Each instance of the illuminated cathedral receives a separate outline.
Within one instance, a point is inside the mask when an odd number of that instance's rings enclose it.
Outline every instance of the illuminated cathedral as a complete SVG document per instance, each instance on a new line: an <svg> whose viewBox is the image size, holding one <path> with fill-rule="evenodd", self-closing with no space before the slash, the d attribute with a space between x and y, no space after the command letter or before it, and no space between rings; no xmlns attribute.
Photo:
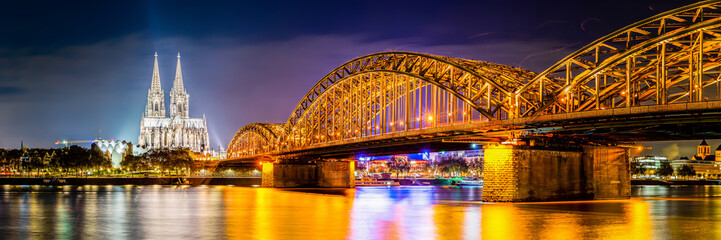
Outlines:
<svg viewBox="0 0 721 240"><path fill-rule="evenodd" d="M175 78L170 94L170 101L169 116L166 116L165 99L164 93L161 87L158 64L157 53L155 53L155 58L151 86L148 92L146 108L140 123L139 146L150 149L165 148L188 148L192 151L197 152L201 152L205 150L209 147L209 140L205 116L202 118L189 118L189 96L183 85L183 81L180 60L180 53L178 57Z"/></svg>

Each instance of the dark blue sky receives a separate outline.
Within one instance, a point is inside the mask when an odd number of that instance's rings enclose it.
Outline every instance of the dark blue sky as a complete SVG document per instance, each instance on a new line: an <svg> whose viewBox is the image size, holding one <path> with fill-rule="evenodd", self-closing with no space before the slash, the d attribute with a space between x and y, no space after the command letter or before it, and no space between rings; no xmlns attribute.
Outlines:
<svg viewBox="0 0 721 240"><path fill-rule="evenodd" d="M159 53L162 86L168 92L175 72L175 53L181 52L185 85L190 96L190 117L207 116L212 145L225 147L237 129L250 122L284 122L300 99L323 75L351 58L375 52L391 50L415 51L501 63L541 71L567 54L604 35L639 20L696 1L507 1L295 1L107 1L85 2L61 1L11 1L0 4L0 148L18 147L21 139L32 147L52 147L55 140L82 140L100 137L137 141L139 120L144 108L151 77L153 52Z"/></svg>

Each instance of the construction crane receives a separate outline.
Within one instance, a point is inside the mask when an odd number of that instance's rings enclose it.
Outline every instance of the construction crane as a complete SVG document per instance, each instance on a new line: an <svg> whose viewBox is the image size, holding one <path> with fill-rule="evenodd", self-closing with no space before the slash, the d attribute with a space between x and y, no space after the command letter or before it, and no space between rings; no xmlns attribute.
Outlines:
<svg viewBox="0 0 721 240"><path fill-rule="evenodd" d="M73 140L69 141L67 140L63 140L61 141L56 141L55 144L63 144L65 147L66 149L68 146L68 144L87 143L97 142L99 140Z"/></svg>

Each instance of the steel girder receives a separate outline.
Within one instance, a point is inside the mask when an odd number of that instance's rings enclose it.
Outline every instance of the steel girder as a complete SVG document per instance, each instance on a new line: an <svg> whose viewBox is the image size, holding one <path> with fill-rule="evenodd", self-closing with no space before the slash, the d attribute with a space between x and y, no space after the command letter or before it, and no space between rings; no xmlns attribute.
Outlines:
<svg viewBox="0 0 721 240"><path fill-rule="evenodd" d="M335 141L369 138L383 134L478 121L489 121L590 110L704 101L712 97L721 100L721 43L721 0L700 2L659 14L628 26L597 40L573 53L539 74L514 67L478 61L409 52L382 52L356 58L336 68L321 79L300 101L284 126L276 151L286 151L319 144L331 144Z"/></svg>
<svg viewBox="0 0 721 240"><path fill-rule="evenodd" d="M717 0L700 2L659 14L628 26L599 39L575 52L534 77L529 84L515 90L516 96L535 89L536 96L518 100L531 109L520 109L525 112L517 115L523 117L601 109L672 103L684 101L689 102L705 101L704 92L712 92L711 86L715 85L715 99L721 99L721 88L718 83L721 60L721 17L721 3Z"/></svg>
<svg viewBox="0 0 721 240"><path fill-rule="evenodd" d="M478 61L407 52L382 52L353 59L330 72L313 87L296 107L286 124L288 143L294 147L303 146L312 143L374 135L373 131L388 132L380 128L390 128L394 125L414 126L410 115L420 118L419 112L442 109L446 111L469 115L470 120L470 112L458 107L472 109L487 119L499 119L508 117L507 102L511 100L512 90L525 84L534 76L532 72L514 67ZM386 118L390 111L397 111L393 122ZM441 102L450 104L454 100L457 108L441 106ZM419 109L419 103L430 109ZM414 114L410 114L411 110L415 110ZM346 131L341 133L340 128Z"/></svg>
<svg viewBox="0 0 721 240"><path fill-rule="evenodd" d="M252 123L244 126L236 133L227 148L227 155L230 157L237 157L248 156L263 153L272 152L278 150L279 142L284 134L285 134L283 124L275 123Z"/></svg>

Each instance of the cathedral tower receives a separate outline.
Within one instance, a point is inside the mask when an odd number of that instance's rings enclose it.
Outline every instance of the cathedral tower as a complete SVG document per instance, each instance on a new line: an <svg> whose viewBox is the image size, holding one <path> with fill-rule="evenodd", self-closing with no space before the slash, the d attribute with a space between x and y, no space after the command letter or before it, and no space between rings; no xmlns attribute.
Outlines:
<svg viewBox="0 0 721 240"><path fill-rule="evenodd" d="M182 73L180 63L180 56L178 53L178 58L175 79L170 94L170 117L165 117L164 96L160 84L157 55L156 53L155 63L152 81L152 85L148 95L148 102L145 113L140 122L140 133L138 139L139 147L150 149L168 149L187 148L194 152L202 152L209 149L209 137L207 129L207 124L204 114L202 118L190 118L188 109L189 97L183 85Z"/></svg>
<svg viewBox="0 0 721 240"><path fill-rule="evenodd" d="M170 117L172 118L177 116L181 118L189 118L189 110L188 106L189 100L189 96L183 86L182 74L180 60L180 55L178 52L177 61L176 73L174 83L170 93L171 104L170 113Z"/></svg>
<svg viewBox="0 0 721 240"><path fill-rule="evenodd" d="M145 116L153 118L161 118L165 117L164 93L161 87L157 55L157 51L154 56L155 56L153 72L152 77L151 87L148 91L147 106L146 104Z"/></svg>

